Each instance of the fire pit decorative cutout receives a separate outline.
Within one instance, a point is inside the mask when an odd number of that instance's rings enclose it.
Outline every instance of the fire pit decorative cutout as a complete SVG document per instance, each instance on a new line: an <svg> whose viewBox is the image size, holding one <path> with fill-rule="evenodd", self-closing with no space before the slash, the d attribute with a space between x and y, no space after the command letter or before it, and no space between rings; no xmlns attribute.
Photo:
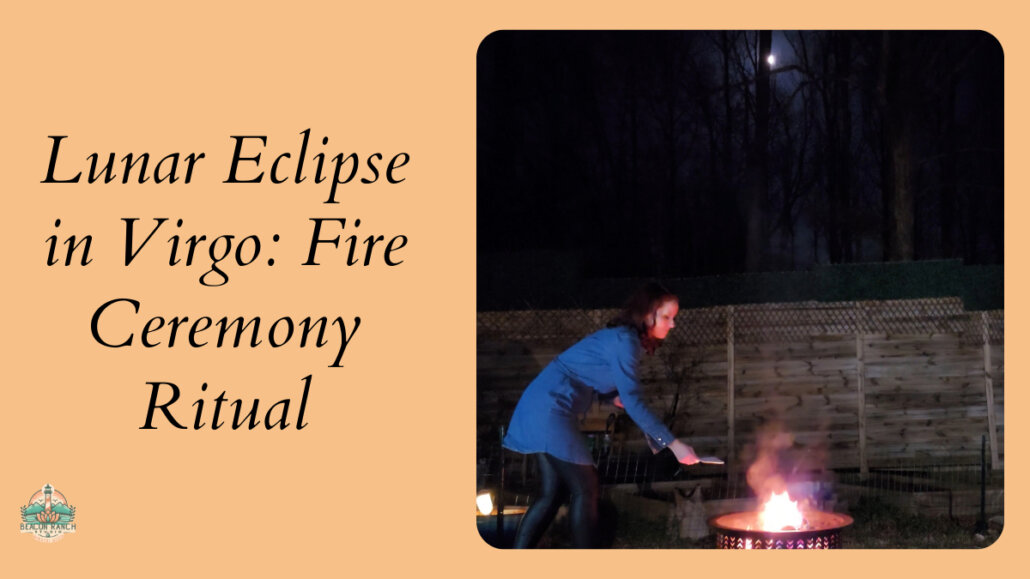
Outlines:
<svg viewBox="0 0 1030 579"><path fill-rule="evenodd" d="M711 519L708 524L715 530L717 548L724 549L834 549L841 548L841 530L854 522L851 517L843 514L815 511L804 512L804 520L799 528L773 531L762 529L760 511L725 514Z"/></svg>

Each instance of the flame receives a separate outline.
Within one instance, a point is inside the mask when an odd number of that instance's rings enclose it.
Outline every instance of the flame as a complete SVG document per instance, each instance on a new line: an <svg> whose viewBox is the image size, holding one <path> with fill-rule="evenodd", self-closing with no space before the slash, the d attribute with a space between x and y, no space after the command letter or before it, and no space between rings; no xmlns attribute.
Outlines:
<svg viewBox="0 0 1030 579"><path fill-rule="evenodd" d="M779 493L773 493L768 501L763 505L763 509L759 515L760 524L763 531L800 530L804 524L804 519L796 501L792 501L786 491Z"/></svg>
<svg viewBox="0 0 1030 579"><path fill-rule="evenodd" d="M488 491L477 496L476 501L477 507L482 515L488 515L493 511L493 504L491 496Z"/></svg>

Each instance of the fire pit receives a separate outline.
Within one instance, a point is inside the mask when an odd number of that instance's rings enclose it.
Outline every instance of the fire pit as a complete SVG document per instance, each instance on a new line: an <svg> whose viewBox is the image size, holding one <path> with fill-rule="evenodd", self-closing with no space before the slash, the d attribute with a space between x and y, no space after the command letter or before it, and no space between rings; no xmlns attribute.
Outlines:
<svg viewBox="0 0 1030 579"><path fill-rule="evenodd" d="M708 524L715 529L717 547L721 549L832 549L841 548L841 530L853 522L851 517L841 514L815 511L806 513L806 524L799 530L765 531L756 525L759 513L755 512L744 512L732 513L713 518Z"/></svg>
<svg viewBox="0 0 1030 579"><path fill-rule="evenodd" d="M717 548L724 549L835 549L841 547L841 530L854 522L848 515L813 510L802 512L786 493L774 494L763 506L762 511L741 512L726 514L710 519L709 524L715 531Z"/></svg>

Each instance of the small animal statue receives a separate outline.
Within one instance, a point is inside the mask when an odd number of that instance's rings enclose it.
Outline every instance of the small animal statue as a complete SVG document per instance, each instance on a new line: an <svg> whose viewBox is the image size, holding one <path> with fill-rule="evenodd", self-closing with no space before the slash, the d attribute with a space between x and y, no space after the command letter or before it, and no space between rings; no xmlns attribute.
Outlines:
<svg viewBox="0 0 1030 579"><path fill-rule="evenodd" d="M674 490L675 506L670 515L669 524L680 539L700 540L709 534L700 484L688 492L678 489Z"/></svg>

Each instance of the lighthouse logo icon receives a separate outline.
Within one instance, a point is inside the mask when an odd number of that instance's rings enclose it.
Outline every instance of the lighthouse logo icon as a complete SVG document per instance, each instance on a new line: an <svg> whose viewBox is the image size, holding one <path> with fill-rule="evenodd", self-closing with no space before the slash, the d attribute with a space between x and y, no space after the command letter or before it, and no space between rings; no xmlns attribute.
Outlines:
<svg viewBox="0 0 1030 579"><path fill-rule="evenodd" d="M21 507L21 532L33 534L37 540L47 543L57 542L65 533L74 533L76 529L75 519L75 507L69 504L65 496L50 484L46 484L31 496L27 505Z"/></svg>

